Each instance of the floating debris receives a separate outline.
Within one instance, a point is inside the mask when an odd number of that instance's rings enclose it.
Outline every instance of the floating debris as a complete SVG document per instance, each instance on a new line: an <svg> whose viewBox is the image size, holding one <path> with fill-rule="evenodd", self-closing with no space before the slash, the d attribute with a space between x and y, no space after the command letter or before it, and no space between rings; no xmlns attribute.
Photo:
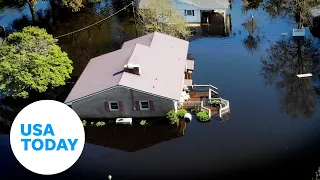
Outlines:
<svg viewBox="0 0 320 180"><path fill-rule="evenodd" d="M310 73L306 73L308 74L300 74L296 75L300 78L307 77L309 77L313 75Z"/></svg>
<svg viewBox="0 0 320 180"><path fill-rule="evenodd" d="M289 34L287 33L281 33L282 36L287 36Z"/></svg>

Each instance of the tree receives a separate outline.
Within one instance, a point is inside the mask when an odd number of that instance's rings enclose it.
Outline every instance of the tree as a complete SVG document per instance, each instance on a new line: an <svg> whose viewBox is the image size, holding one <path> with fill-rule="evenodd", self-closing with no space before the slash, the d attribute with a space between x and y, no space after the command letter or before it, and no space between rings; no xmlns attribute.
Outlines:
<svg viewBox="0 0 320 180"><path fill-rule="evenodd" d="M5 45L0 47L0 88L3 94L6 96L20 97L27 98L30 90L34 90L38 92L44 92L49 88L53 88L58 86L65 85L65 81L70 78L70 75L73 69L72 62L68 57L66 53L62 51L57 44L57 40L55 39L43 29L35 27L26 27L21 32L17 32L9 35Z"/></svg>
<svg viewBox="0 0 320 180"><path fill-rule="evenodd" d="M51 7L54 4L58 4L62 6L63 7L69 8L70 9L75 12L80 11L82 7L83 8L86 3L92 3L99 2L102 0L50 0Z"/></svg>
<svg viewBox="0 0 320 180"><path fill-rule="evenodd" d="M281 108L283 112L292 116L297 117L301 115L307 117L311 117L315 111L315 107L317 102L317 95L312 83L312 78L298 78L297 74L309 73L314 71L320 61L319 51L315 48L313 43L310 39L302 40L297 40L290 38L292 39L283 39L272 45L268 51L269 55L264 59L262 61L262 73L266 84L272 85L274 84L280 90L281 98Z"/></svg>
<svg viewBox="0 0 320 180"><path fill-rule="evenodd" d="M138 10L138 23L142 26L142 30L143 34L150 33L155 31L167 34L173 36L181 38L186 38L190 36L190 30L186 27L187 23L185 22L183 17L177 8L173 5L172 0L160 0L162 1L154 0L146 0L141 2L140 7Z"/></svg>

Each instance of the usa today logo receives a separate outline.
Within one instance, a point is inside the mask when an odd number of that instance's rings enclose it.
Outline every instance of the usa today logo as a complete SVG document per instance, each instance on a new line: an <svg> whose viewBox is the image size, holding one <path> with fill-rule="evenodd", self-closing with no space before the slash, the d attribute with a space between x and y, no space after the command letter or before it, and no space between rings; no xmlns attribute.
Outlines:
<svg viewBox="0 0 320 180"><path fill-rule="evenodd" d="M78 116L71 108L64 104L56 101L48 100L41 100L33 103L22 109L16 117L12 125L10 133L10 142L12 150L17 160L27 169L35 173L45 175L51 175L60 173L71 167L78 159L82 153L85 141L85 135L82 123Z"/></svg>

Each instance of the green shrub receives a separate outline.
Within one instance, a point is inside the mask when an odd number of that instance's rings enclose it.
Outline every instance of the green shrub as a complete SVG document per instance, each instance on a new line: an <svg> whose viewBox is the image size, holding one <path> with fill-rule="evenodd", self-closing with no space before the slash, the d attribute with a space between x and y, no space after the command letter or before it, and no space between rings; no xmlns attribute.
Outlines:
<svg viewBox="0 0 320 180"><path fill-rule="evenodd" d="M141 120L140 123L140 125L144 126L148 124L146 121L147 120Z"/></svg>
<svg viewBox="0 0 320 180"><path fill-rule="evenodd" d="M197 114L195 113L201 112L201 107L200 106L196 106L192 108L191 111L191 112Z"/></svg>
<svg viewBox="0 0 320 180"><path fill-rule="evenodd" d="M178 113L176 113L179 118L183 118L184 116L187 112L187 110L183 109L181 109L176 112Z"/></svg>
<svg viewBox="0 0 320 180"><path fill-rule="evenodd" d="M83 127L84 126L86 126L87 122L86 120L82 120Z"/></svg>
<svg viewBox="0 0 320 180"><path fill-rule="evenodd" d="M212 99L210 103L216 105L222 104L220 103L222 102L218 99Z"/></svg>
<svg viewBox="0 0 320 180"><path fill-rule="evenodd" d="M176 110L172 110L167 113L167 117L169 120L171 124L178 124L179 120L179 119L176 112L174 111Z"/></svg>
<svg viewBox="0 0 320 180"><path fill-rule="evenodd" d="M209 115L205 112L198 112L196 115L199 121L209 121L210 119Z"/></svg>
<svg viewBox="0 0 320 180"><path fill-rule="evenodd" d="M107 123L100 121L95 124L97 127L103 126Z"/></svg>

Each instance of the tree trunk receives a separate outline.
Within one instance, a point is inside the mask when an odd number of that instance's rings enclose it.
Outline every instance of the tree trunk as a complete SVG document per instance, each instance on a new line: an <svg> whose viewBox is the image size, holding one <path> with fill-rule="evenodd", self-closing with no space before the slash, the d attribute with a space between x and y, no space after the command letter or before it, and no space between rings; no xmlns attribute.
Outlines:
<svg viewBox="0 0 320 180"><path fill-rule="evenodd" d="M37 21L37 16L36 11L34 5L35 4L33 4L29 1L27 2L32 16L32 21L35 22Z"/></svg>

